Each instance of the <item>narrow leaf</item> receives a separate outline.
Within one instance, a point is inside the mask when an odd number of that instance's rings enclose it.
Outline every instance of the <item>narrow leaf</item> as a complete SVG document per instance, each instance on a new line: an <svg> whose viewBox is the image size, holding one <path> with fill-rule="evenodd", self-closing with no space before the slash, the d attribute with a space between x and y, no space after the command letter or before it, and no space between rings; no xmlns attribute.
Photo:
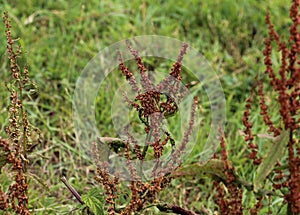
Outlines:
<svg viewBox="0 0 300 215"><path fill-rule="evenodd" d="M226 180L226 177L224 169L224 165L222 161L217 159L212 159L206 163L202 165L200 163L196 163L185 165L184 167L180 167L172 173L172 176L177 177L193 176L197 175L201 175L206 174L210 176L213 176Z"/></svg>
<svg viewBox="0 0 300 215"><path fill-rule="evenodd" d="M262 163L258 166L254 180L254 191L257 192L259 188L261 188L264 181L274 168L278 160L280 160L284 155L285 151L289 138L289 130L284 130L279 136L272 138L266 138L271 140L270 144L271 144L266 154L266 155L262 161Z"/></svg>
<svg viewBox="0 0 300 215"><path fill-rule="evenodd" d="M43 179L36 175L32 173L28 172L27 172L25 173L24 173L26 177L30 178L37 183L43 186L43 188L49 192L50 191L49 186L45 183Z"/></svg>

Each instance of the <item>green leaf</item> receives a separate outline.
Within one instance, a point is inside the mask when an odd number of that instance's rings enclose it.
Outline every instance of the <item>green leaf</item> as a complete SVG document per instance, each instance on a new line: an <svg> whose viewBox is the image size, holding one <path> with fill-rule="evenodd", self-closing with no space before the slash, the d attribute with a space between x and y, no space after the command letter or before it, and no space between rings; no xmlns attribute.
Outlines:
<svg viewBox="0 0 300 215"><path fill-rule="evenodd" d="M206 163L202 165L200 163L196 163L185 165L184 167L180 167L172 173L172 176L179 177L191 176L207 174L207 175L220 178L226 180L226 177L224 169L224 165L222 161L222 160L215 159L211 159Z"/></svg>
<svg viewBox="0 0 300 215"><path fill-rule="evenodd" d="M261 188L264 181L274 168L278 160L280 160L284 155L285 151L289 138L289 130L284 130L286 131L282 131L282 132L279 136L275 137L259 136L262 138L266 138L271 140L271 144L267 152L265 157L263 158L262 163L258 166L254 180L254 191L256 192Z"/></svg>
<svg viewBox="0 0 300 215"><path fill-rule="evenodd" d="M87 194L82 195L82 199L84 202L95 215L104 215L104 211L103 207L104 199L99 190L100 189L95 188L91 188L93 189L89 190Z"/></svg>

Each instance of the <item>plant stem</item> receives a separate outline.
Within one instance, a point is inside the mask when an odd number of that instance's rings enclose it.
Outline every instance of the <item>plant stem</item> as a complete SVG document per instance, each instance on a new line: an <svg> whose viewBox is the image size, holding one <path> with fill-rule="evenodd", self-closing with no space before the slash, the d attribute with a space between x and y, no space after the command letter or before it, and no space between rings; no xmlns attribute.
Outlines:
<svg viewBox="0 0 300 215"><path fill-rule="evenodd" d="M81 197L77 191L70 185L65 177L61 177L61 180L64 184L70 191L73 195L80 203L80 204L84 205L85 204L82 200Z"/></svg>

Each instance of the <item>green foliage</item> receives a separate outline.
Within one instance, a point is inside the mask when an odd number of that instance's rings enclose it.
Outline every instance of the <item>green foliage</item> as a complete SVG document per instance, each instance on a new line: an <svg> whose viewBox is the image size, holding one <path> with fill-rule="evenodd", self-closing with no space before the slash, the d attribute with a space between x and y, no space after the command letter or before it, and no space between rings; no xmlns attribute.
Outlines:
<svg viewBox="0 0 300 215"><path fill-rule="evenodd" d="M91 211L96 215L104 215L104 210L103 205L105 201L103 197L103 195L101 195L101 191L97 188L93 188L86 193L87 194L82 195L82 199L86 205L90 210Z"/></svg>
<svg viewBox="0 0 300 215"><path fill-rule="evenodd" d="M199 163L189 164L182 166L184 167L179 167L176 171L171 174L174 176L181 177L192 176L196 176L200 177L206 175L212 177L217 177L221 179L226 180L226 177L224 169L224 165L222 161L223 160L215 159L211 159L206 163L202 165Z"/></svg>
<svg viewBox="0 0 300 215"><path fill-rule="evenodd" d="M259 136L262 138L268 138L271 140L264 144L266 144L266 146L264 146L269 148L264 157L261 164L259 166L256 171L256 174L254 180L254 191L256 192L258 189L263 187L265 180L270 173L274 168L277 162L281 160L284 155L286 151L287 145L289 138L289 130L284 130L280 135L276 137L264 136Z"/></svg>

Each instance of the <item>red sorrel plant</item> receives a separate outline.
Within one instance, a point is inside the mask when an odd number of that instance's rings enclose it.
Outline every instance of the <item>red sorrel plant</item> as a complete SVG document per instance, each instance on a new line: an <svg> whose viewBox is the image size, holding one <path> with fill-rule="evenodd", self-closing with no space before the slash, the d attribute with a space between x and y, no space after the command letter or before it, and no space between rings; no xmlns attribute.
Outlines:
<svg viewBox="0 0 300 215"><path fill-rule="evenodd" d="M168 185L173 177L170 173L174 167L181 164L181 156L185 149L193 130L197 103L195 98L192 107L189 125L183 136L181 143L175 148L175 142L170 133L162 129L162 118L171 117L178 109L178 105L185 95L186 91L180 87L181 75L180 75L183 57L186 52L188 45L184 44L176 62L174 64L169 76L156 85L149 79L146 67L144 65L141 58L136 50L127 42L128 48L135 59L139 70L141 88L140 88L134 75L122 60L121 54L118 50L120 70L131 86L132 90L137 94L133 102L123 93L124 100L128 103L130 107L135 109L140 121L144 126L144 130L146 138L146 144L142 147L129 131L125 127L125 132L128 139L124 141L119 140L118 147L122 147L126 150L122 156L126 158L130 176L129 189L129 194L126 205L122 207L119 206L121 196L125 194L121 187L118 177L109 175L109 162L98 162L98 174L95 178L99 183L103 185L106 191L106 203L109 205L107 209L109 214L132 214L132 212L140 211L154 202L157 194ZM155 165L152 170L152 180L146 182L133 164L133 159L137 159L143 162L148 154L152 153ZM169 211L180 214L193 214L193 213L175 205L161 204L154 204L162 211ZM161 159L164 149L168 143L172 148L172 152L169 163L164 163ZM116 139L108 138L102 138L100 140L110 142L110 147L115 147ZM95 156L99 156L96 147L94 148ZM163 92L168 92L168 94L162 93Z"/></svg>
<svg viewBox="0 0 300 215"><path fill-rule="evenodd" d="M300 61L299 57L300 51L300 38L299 29L300 19L299 10L300 0L294 0L290 10L290 17L292 21L289 40L286 42L277 34L270 19L269 12L266 17L266 21L269 31L269 37L265 39L265 49L263 53L265 57L264 62L266 67L265 74L267 74L270 85L277 96L273 101L278 102L279 108L279 113L281 121L276 125L272 120L270 113L271 110L266 103L264 87L265 83L262 79L258 81L247 101L246 108L243 119L243 123L245 127L245 140L248 144L249 149L251 150L250 157L253 161L253 165L258 165L256 176L254 180L254 189L256 189L264 184L266 180L273 178L272 182L274 190L280 191L288 205L287 214L300 214L300 156L299 129L300 119L299 115L300 101ZM250 120L251 110L253 101L256 96L259 98L260 114L263 118L264 123L268 128L268 133L272 134L273 145L272 148L264 158L259 155L259 147L255 140L255 136L252 132L252 123ZM275 51L280 53L281 57L281 63L278 72L273 66L271 54L276 46ZM287 164L287 168L282 167L281 163ZM253 215L257 213L254 209ZM287 147L287 153L284 152Z"/></svg>
<svg viewBox="0 0 300 215"><path fill-rule="evenodd" d="M234 168L229 161L224 134L220 140L221 152L214 156L221 157L217 160L211 159L209 167L214 167L216 172L213 174L215 179L214 186L217 191L215 203L219 206L220 214L238 214L242 215L248 209L251 215L258 214L265 206L264 199L271 201L277 198L284 198L286 207L286 214L290 214L295 215L300 213L300 158L299 129L300 119L299 115L300 101L300 61L299 57L300 51L300 39L299 28L300 20L299 9L300 1L294 0L290 10L290 17L293 23L290 29L290 37L288 42L284 42L276 32L271 22L269 12L266 17L266 21L269 31L269 37L265 39L264 62L266 69L265 73L268 77L268 81L260 78L253 88L250 97L247 99L243 118L242 120L245 127L244 133L244 137L250 151L249 157L252 161L253 167L257 166L255 176L252 184L241 179L236 173ZM253 103L257 97L259 101L260 115L268 130L263 132L269 134L253 134L253 124L250 119ZM265 100L265 92L271 93L263 88L268 82L276 97L272 101L278 103L279 109L280 121L276 123L272 120L271 113L274 114L276 109L272 110ZM257 200L253 208L242 204L243 190L251 191ZM266 138L271 139L271 145L264 155L260 151L259 144L256 142L258 138ZM281 64L277 72L273 65L271 55L276 45L277 47L276 52L280 53L281 57ZM206 166L197 166L198 170L196 173L202 173L201 168L205 172L209 172ZM268 209L268 214L272 214L272 208L269 202ZM217 173L217 169L222 169L224 174ZM270 183L273 189L268 191ZM276 212L280 213L281 208Z"/></svg>
<svg viewBox="0 0 300 215"><path fill-rule="evenodd" d="M6 47L10 65L11 77L7 85L7 88L10 94L9 117L9 124L6 128L6 133L8 137L5 139L0 136L0 174L3 169L7 172L7 177L11 177L11 184L6 190L0 185L0 211L5 211L5 214L9 214L13 212L16 214L26 215L30 214L28 207L28 176L33 176L28 171L28 166L30 162L27 155L32 151L35 145L33 143L32 134L37 131L30 125L26 111L24 107L24 101L26 90L31 86L28 74L28 65L21 69L18 63L18 58L21 57L22 51L21 46L16 46L11 34L11 27L7 12L5 12L3 17L6 29L7 49ZM14 173L13 177L8 175Z"/></svg>

